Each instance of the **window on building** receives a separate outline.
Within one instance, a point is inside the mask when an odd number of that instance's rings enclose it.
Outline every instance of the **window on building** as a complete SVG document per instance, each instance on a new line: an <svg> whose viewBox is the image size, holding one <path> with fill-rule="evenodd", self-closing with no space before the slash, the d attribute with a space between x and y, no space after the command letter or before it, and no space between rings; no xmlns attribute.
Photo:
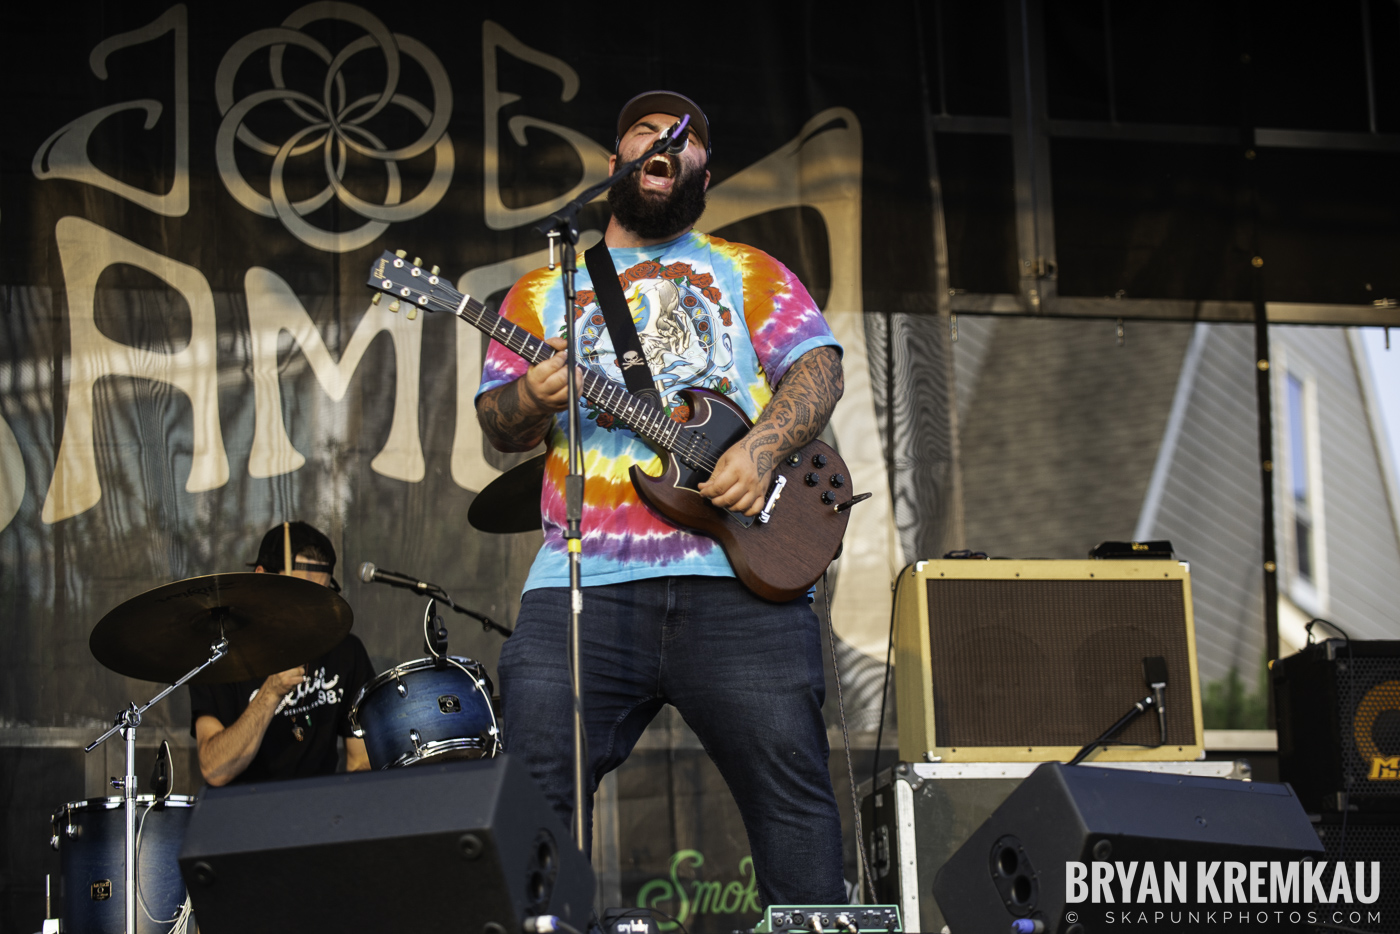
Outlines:
<svg viewBox="0 0 1400 934"><path fill-rule="evenodd" d="M1299 580L1316 585L1313 508L1313 480L1309 466L1310 434L1306 409L1305 384L1297 375L1290 373L1287 377L1287 404L1289 459L1289 481L1293 519L1294 557L1294 570Z"/></svg>

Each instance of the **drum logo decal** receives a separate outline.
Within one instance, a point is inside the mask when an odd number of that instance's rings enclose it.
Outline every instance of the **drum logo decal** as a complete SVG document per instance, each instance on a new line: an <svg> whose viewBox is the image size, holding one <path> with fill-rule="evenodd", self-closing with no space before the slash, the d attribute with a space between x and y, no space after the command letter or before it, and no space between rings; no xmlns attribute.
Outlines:
<svg viewBox="0 0 1400 934"><path fill-rule="evenodd" d="M459 697L450 694L439 696L438 701L439 708L443 714L453 714L462 712L462 706Z"/></svg>
<svg viewBox="0 0 1400 934"><path fill-rule="evenodd" d="M90 898L94 901L104 901L110 899L112 894L112 886L111 881L107 879L94 881L90 887Z"/></svg>

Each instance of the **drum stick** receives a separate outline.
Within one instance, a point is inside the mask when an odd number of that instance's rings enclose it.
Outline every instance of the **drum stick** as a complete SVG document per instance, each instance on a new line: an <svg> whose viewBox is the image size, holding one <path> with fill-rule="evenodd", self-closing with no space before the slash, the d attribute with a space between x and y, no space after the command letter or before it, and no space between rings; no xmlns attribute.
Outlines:
<svg viewBox="0 0 1400 934"><path fill-rule="evenodd" d="M291 546L290 523L285 520L283 524L284 552L284 574L291 575L294 568Z"/></svg>

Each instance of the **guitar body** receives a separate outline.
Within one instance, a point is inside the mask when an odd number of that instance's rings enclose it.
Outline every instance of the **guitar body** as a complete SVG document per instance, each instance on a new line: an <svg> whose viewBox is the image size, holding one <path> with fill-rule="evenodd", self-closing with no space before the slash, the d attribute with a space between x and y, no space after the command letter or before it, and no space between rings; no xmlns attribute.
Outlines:
<svg viewBox="0 0 1400 934"><path fill-rule="evenodd" d="M641 403L624 388L591 371L584 373L582 394L600 409L625 420L637 435L662 454L664 471L654 477L633 466L630 477L642 501L672 523L718 540L739 580L760 598L781 603L801 596L819 579L839 551L849 518L847 508L871 494L853 496L847 468L832 447L814 440L776 465L765 506L766 521L717 508L697 490L710 473L693 463L712 464L753 426L743 411L725 396L701 388L681 391L692 412L685 424L677 425L658 408ZM452 287L435 266L425 271L417 261L407 262L404 252L385 252L372 264L367 284L378 292L392 297L391 313L408 303L410 319L420 309L451 312L534 365L555 355L556 349Z"/></svg>
<svg viewBox="0 0 1400 934"><path fill-rule="evenodd" d="M718 540L739 580L759 597L780 603L801 596L819 579L839 551L850 515L833 507L851 499L849 472L833 448L816 439L774 466L774 483L782 482L782 492L771 508L768 522L742 517L716 507L698 492L698 484L708 478L708 472L690 467L672 452L663 453L663 472L653 477L634 465L629 473L641 500L672 523ZM745 413L725 396L700 388L681 391L692 412L683 429L704 436L717 456L741 439L752 425ZM822 493L831 493L832 504L822 502ZM831 481L837 476L844 478L838 486Z"/></svg>

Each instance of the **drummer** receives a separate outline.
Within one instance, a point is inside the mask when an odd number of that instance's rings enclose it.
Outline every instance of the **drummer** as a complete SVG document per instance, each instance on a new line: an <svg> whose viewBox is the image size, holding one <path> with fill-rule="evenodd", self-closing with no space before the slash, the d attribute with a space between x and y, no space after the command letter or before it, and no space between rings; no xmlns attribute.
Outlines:
<svg viewBox="0 0 1400 934"><path fill-rule="evenodd" d="M197 739L200 770L208 785L261 782L335 773L338 761L337 737L344 737L347 771L369 770L370 766L364 740L352 736L348 714L361 687L373 676L370 660L360 639L350 633L326 654L299 667L254 680L228 684L190 685L192 733ZM287 574L340 590L332 575L337 557L329 539L312 525L298 521L275 525L263 538L254 567L256 573ZM291 568L286 569L287 555L292 555Z"/></svg>

